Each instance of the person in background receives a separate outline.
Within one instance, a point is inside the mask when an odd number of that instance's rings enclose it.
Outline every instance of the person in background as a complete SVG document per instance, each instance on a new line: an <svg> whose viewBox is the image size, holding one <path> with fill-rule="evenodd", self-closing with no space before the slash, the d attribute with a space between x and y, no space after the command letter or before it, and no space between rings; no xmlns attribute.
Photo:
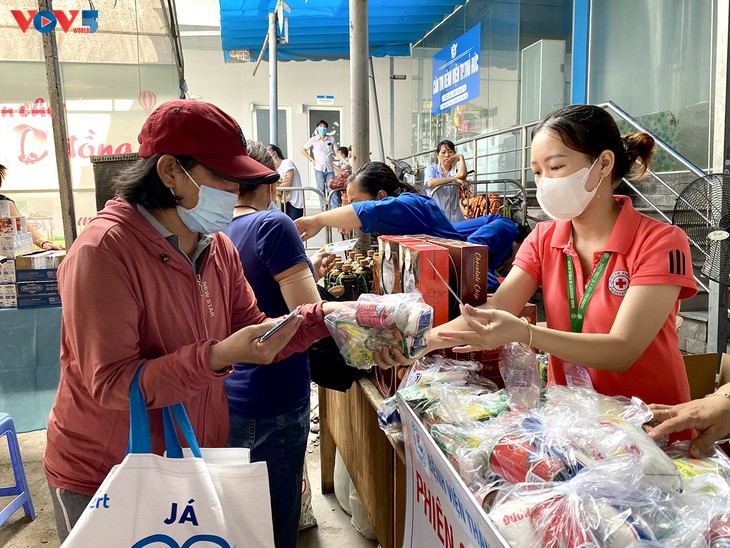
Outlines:
<svg viewBox="0 0 730 548"><path fill-rule="evenodd" d="M718 388L716 392L709 394L704 398L673 406L658 404L650 405L653 415L653 420L659 422L659 425L649 430L648 435L656 441L674 433L681 432L687 429L693 429L699 434L689 445L689 455L694 458L701 458L716 441L730 437L730 382Z"/></svg>
<svg viewBox="0 0 730 548"><path fill-rule="evenodd" d="M351 172L350 162L349 151L348 147L341 146L336 149L335 153L337 160L333 162L333 166L337 174L340 174L344 170L348 170Z"/></svg>
<svg viewBox="0 0 730 548"><path fill-rule="evenodd" d="M654 148L654 139L644 132L621 136L612 115L596 105L571 105L551 113L532 130L531 166L536 178L538 203L553 220L538 223L517 252L512 269L494 296L481 308L465 307L460 318L433 329L428 348L458 347L457 351L496 348L514 340L549 353L548 383L572 386L593 386L597 392L611 396L638 397L648 403L679 404L689 401L689 386L675 328L675 319L680 300L692 297L696 292L687 237L680 229L636 212L629 197L613 195L613 191L624 177L636 179L646 174ZM516 315L542 285L547 327L533 326Z"/></svg>
<svg viewBox="0 0 730 548"><path fill-rule="evenodd" d="M301 176L295 164L292 160L285 158L281 150L277 145L269 144L267 148L269 153L273 159L275 167L281 178L278 184L279 187L294 188L302 188ZM305 203L305 197L302 191L284 193L285 212L288 217L293 220L303 216Z"/></svg>
<svg viewBox="0 0 730 548"><path fill-rule="evenodd" d="M310 384L308 352L298 352L270 365L254 363L238 363L233 366L233 372L225 381L230 418L229 446L250 448L252 462L266 461L268 469L275 543L278 548L295 547L297 541L302 489L302 476L310 419ZM313 264L308 260L305 249L292 220L280 211L266 209L276 191L276 185L269 180L241 187L233 218L224 231L234 244L261 311L269 317L281 316L303 304L315 303L321 300L315 283L332 262L333 255L320 251L313 258ZM273 169L275 160L260 142L248 142L248 156Z"/></svg>
<svg viewBox="0 0 730 548"><path fill-rule="evenodd" d="M348 147L338 147L335 152L337 159L333 164L336 173L329 181L328 186L330 191L338 191L337 194L339 202L339 206L349 204L346 195L346 190L349 178L352 173L350 162ZM344 236L343 231L340 231Z"/></svg>
<svg viewBox="0 0 730 548"><path fill-rule="evenodd" d="M33 226L28 225L28 230L31 234L34 245L44 250L59 250L64 248L48 240ZM9 201L10 217L20 217L22 216L14 201L6 195L0 194L0 200L4 200ZM7 173L7 169L4 165L0 164L0 189Z"/></svg>
<svg viewBox="0 0 730 548"><path fill-rule="evenodd" d="M302 153L314 167L315 179L317 187L326 198L330 192L328 186L329 180L334 176L334 168L333 164L335 151L335 139L327 134L328 124L324 119L316 123L315 134L300 149ZM333 194L331 203L332 207L339 207L340 203L339 198L339 193ZM325 209L324 201L320 200L322 210Z"/></svg>
<svg viewBox="0 0 730 548"><path fill-rule="evenodd" d="M435 200L444 212L449 221L454 222L464 221L464 216L459 204L459 196L460 186L450 184L457 183L463 186L468 185L466 180L467 172L465 160L462 154L456 154L454 142L448 140L443 140L436 146L437 158L437 163L427 167L424 176L424 183L427 190L427 194Z"/></svg>
<svg viewBox="0 0 730 548"><path fill-rule="evenodd" d="M489 245L488 290L494 292L500 283L493 271L512 255L514 242L518 235L518 229L514 222L499 215L491 215L453 224L448 220L439 205L431 198L419 193L415 187L398 180L392 169L382 162L369 162L352 175L347 187L347 194L351 205L301 218L295 221L297 228L305 241L314 236L325 226L347 229L358 228L365 232L392 235L421 234Z"/></svg>
<svg viewBox="0 0 730 548"><path fill-rule="evenodd" d="M313 342L329 334L323 318L341 303L303 304L295 318L262 343L260 337L277 323L259 310L254 293L245 279L237 249L221 231L231 220L241 185L277 182L280 175L248 157L245 138L237 121L210 103L191 100L173 100L160 105L145 122L139 136L139 160L116 180L117 198L110 200L79 236L58 270L58 285L62 300L61 371L59 385L48 421L47 442L43 463L52 496L59 535L63 541L112 467L125 457L129 432L129 387L139 367L143 366L139 383L149 411L153 453L162 454L164 447L161 407L183 402L201 447L222 447L228 438L229 420L224 381L235 363L270 364L307 349ZM385 347L376 352L376 361L386 367L404 361L401 353Z"/></svg>

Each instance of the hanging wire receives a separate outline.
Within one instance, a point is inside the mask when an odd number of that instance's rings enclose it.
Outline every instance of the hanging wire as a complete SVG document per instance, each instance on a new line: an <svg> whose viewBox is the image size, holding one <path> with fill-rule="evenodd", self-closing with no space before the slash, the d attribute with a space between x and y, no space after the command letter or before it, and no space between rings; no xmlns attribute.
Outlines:
<svg viewBox="0 0 730 548"><path fill-rule="evenodd" d="M140 44L140 40L138 18L138 0L134 0L135 27L136 35L137 62L138 72L138 84L139 94L142 90L141 79L141 67Z"/></svg>

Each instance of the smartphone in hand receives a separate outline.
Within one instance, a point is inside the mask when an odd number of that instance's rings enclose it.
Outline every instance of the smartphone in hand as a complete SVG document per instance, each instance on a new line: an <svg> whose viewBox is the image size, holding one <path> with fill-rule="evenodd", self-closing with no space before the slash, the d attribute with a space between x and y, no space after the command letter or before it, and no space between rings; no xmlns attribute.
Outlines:
<svg viewBox="0 0 730 548"><path fill-rule="evenodd" d="M272 328L267 331L260 337L259 342L264 342L278 331L284 326L292 320L299 312L301 307L298 307L292 311L288 314L281 320L275 324Z"/></svg>

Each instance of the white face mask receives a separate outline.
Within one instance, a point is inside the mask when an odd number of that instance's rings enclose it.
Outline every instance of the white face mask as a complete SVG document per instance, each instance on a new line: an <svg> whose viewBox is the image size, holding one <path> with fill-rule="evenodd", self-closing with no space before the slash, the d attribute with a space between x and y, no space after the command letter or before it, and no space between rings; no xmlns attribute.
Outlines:
<svg viewBox="0 0 730 548"><path fill-rule="evenodd" d="M589 168L583 168L574 173L564 177L558 178L543 177L537 186L537 199L544 212L551 218L555 220L570 220L582 214L596 193L600 185L600 181L592 191L586 191L585 186L589 173L596 164L598 157Z"/></svg>

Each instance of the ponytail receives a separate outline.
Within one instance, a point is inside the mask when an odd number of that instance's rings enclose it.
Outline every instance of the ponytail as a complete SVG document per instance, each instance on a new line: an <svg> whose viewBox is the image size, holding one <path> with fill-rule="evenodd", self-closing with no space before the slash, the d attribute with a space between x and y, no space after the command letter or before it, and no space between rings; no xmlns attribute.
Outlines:
<svg viewBox="0 0 730 548"><path fill-rule="evenodd" d="M647 171L650 167L652 158L655 150L655 141L649 134L642 132L638 132L621 136L625 152L623 155L626 158L621 163L616 158L615 174L617 180L625 177L633 181L639 180L645 177Z"/></svg>
<svg viewBox="0 0 730 548"><path fill-rule="evenodd" d="M586 155L592 159L598 157L604 150L611 150L614 155L613 183L614 189L623 178L634 180L641 179L649 168L655 145L654 139L646 133L641 132L621 136L617 124L609 113L602 108L594 105L585 105L579 104L560 108L546 116L532 131L533 140L539 131L549 130L554 133L570 148Z"/></svg>
<svg viewBox="0 0 730 548"><path fill-rule="evenodd" d="M423 193L421 190L414 186L399 180L391 168L382 162L374 161L365 164L361 167L349 178L348 182L358 184L361 190L374 198L381 190L385 192L387 196L398 196L404 192Z"/></svg>

